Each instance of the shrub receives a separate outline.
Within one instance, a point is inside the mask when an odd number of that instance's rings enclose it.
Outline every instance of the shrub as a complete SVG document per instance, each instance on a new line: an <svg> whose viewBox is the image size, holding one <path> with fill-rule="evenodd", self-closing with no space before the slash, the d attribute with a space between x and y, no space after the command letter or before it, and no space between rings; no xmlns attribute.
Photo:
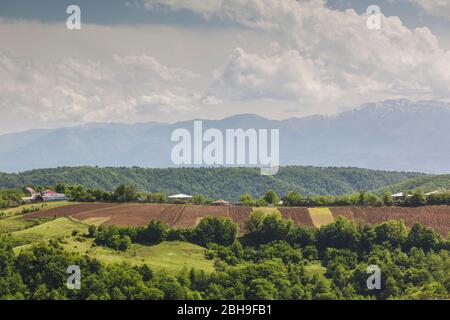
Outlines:
<svg viewBox="0 0 450 320"><path fill-rule="evenodd" d="M287 240L288 235L292 228L292 222L282 219L281 214L277 212L267 215L263 216L259 210L257 210L251 214L246 222L246 227L252 229L244 237L244 242L245 242L251 245L256 245L263 244L278 240Z"/></svg>
<svg viewBox="0 0 450 320"><path fill-rule="evenodd" d="M169 241L186 241L186 239L183 230L177 228L173 228L168 231L166 240Z"/></svg>
<svg viewBox="0 0 450 320"><path fill-rule="evenodd" d="M238 228L237 224L233 222L230 219L218 218L210 216L209 217L203 218L200 222L194 229L193 234L193 238L194 242L200 245L205 246L210 243L216 243L225 246L231 245L235 241L237 234Z"/></svg>
<svg viewBox="0 0 450 320"><path fill-rule="evenodd" d="M131 244L131 240L129 236L125 236L121 237L121 238L117 248L118 250L125 251L129 248Z"/></svg>
<svg viewBox="0 0 450 320"><path fill-rule="evenodd" d="M147 227L139 232L137 236L137 240L140 241L149 243L153 244L157 244L160 243L166 239L168 230L168 226L162 222L158 220L152 220Z"/></svg>

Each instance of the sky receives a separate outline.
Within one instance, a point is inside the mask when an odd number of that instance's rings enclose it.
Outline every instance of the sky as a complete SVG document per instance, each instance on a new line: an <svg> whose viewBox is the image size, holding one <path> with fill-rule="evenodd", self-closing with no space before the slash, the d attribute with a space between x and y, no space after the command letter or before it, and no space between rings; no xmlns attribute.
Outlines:
<svg viewBox="0 0 450 320"><path fill-rule="evenodd" d="M0 134L39 128L51 128L97 122L172 122L197 118L217 119L236 114L253 113L272 119L280 119L317 114L333 114L351 109L365 103L399 98L450 101L450 1L446 0L304 0L88 0L84 1L48 0L1 0L0 5ZM81 29L68 29L66 22L70 15L66 13L67 7L74 4L80 7ZM380 28L369 28L367 10L373 4L380 8Z"/></svg>

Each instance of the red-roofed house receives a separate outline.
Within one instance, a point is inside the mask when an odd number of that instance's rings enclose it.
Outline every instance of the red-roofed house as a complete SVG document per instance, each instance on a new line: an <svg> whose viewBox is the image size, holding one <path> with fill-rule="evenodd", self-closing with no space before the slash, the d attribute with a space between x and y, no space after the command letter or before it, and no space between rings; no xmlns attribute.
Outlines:
<svg viewBox="0 0 450 320"><path fill-rule="evenodd" d="M58 193L52 190L46 190L41 194L42 200L46 202L49 201L62 201L67 200L67 197L63 194Z"/></svg>

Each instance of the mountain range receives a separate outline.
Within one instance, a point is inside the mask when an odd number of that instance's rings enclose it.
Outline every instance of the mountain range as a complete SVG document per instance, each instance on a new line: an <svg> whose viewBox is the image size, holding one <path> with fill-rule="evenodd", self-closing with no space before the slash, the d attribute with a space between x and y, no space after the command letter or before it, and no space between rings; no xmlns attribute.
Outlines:
<svg viewBox="0 0 450 320"><path fill-rule="evenodd" d="M319 115L281 120L269 120L256 115L248 114L235 115L221 120L203 120L203 129L216 128L223 132L227 129L280 129L280 165L293 165L350 167L430 173L450 173L450 103L434 101L421 101L415 102L401 99L365 104L355 109L332 116ZM170 124L155 122L130 124L120 123L97 123L53 129L36 129L18 133L0 135L0 172L15 172L39 168L50 168L62 166L75 166L126 167L137 166L151 168L174 167L171 157L171 150L176 143L170 140L172 132L179 128L193 129L193 121L185 121Z"/></svg>

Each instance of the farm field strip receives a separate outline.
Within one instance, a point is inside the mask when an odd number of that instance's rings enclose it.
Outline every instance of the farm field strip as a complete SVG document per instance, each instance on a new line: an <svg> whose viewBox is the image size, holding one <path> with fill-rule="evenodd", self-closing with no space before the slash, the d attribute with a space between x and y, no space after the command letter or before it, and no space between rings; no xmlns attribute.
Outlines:
<svg viewBox="0 0 450 320"><path fill-rule="evenodd" d="M354 220L355 218L351 207L331 207L330 210L334 218L337 218L338 216L342 216L350 220Z"/></svg>
<svg viewBox="0 0 450 320"><path fill-rule="evenodd" d="M26 214L24 217L28 219L31 219L43 217L63 217L75 215L75 214L84 212L95 211L99 209L103 209L111 207L122 206L122 204L108 203L73 203L66 205L39 211Z"/></svg>
<svg viewBox="0 0 450 320"><path fill-rule="evenodd" d="M411 207L345 207L341 208L335 207L330 208L331 211L334 217L340 216L344 216L353 220L371 224L378 224L390 220L404 220L407 226L411 227L414 223L418 222L426 226L432 227L432 228L443 236L446 236L450 230L450 206L441 205L437 206Z"/></svg>
<svg viewBox="0 0 450 320"><path fill-rule="evenodd" d="M282 207L278 209L281 213L284 219L288 219L293 221L294 225L300 226L299 225L314 227L314 224L310 214L307 208L303 207Z"/></svg>
<svg viewBox="0 0 450 320"><path fill-rule="evenodd" d="M332 213L329 208L308 208L309 213L313 222L314 226L319 227L323 225L329 224L333 222L334 220Z"/></svg>
<svg viewBox="0 0 450 320"><path fill-rule="evenodd" d="M175 226L180 227L192 227L199 223L201 219L207 216L212 216L225 218L230 216L228 207L222 206L190 205L186 205L183 209L180 219L176 222Z"/></svg>
<svg viewBox="0 0 450 320"><path fill-rule="evenodd" d="M278 209L277 207L253 207L253 211L257 210L261 211L265 214L271 214L275 212L276 213L281 213Z"/></svg>
<svg viewBox="0 0 450 320"><path fill-rule="evenodd" d="M160 219L171 225L175 226L177 222L180 218L183 210L184 209L184 205L179 205L181 206L162 206L161 205L162 209L160 213Z"/></svg>
<svg viewBox="0 0 450 320"><path fill-rule="evenodd" d="M160 220L172 227L194 227L205 216L229 217L240 226L240 232L245 232L245 221L254 208L250 207L233 206L227 207L221 206L160 204L128 204L106 203L92 203L90 204L77 204L64 206L26 214L25 219L49 217L72 217L81 221L91 219L94 224L129 226L144 226L154 219ZM279 211L284 218L292 220L295 225L303 225L317 227L331 222L338 216L343 216L351 220L360 221L371 224L376 224L395 219L403 219L408 226L412 226L416 222L432 227L444 237L450 230L450 206L427 206L413 208L399 207L343 207L321 208L291 207L276 207L256 208L268 213ZM15 230L26 227L26 223L19 219L10 221L5 218L0 220L0 228Z"/></svg>

